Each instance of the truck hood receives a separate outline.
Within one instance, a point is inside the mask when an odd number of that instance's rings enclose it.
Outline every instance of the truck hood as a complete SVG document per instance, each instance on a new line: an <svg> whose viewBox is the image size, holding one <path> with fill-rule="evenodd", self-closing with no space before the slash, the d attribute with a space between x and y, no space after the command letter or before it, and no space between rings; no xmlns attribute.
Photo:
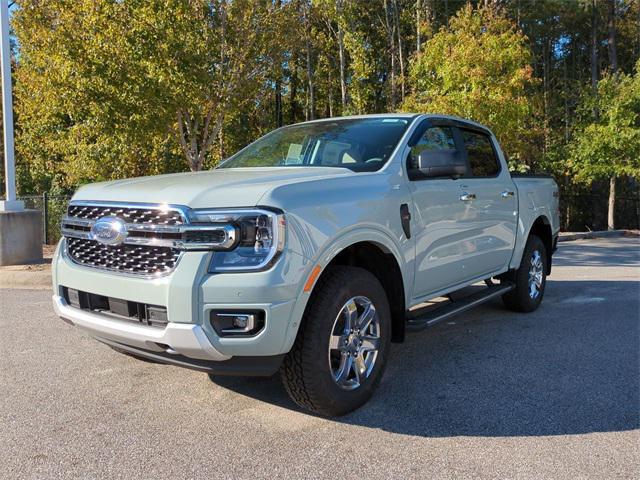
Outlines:
<svg viewBox="0 0 640 480"><path fill-rule="evenodd" d="M221 208L254 206L260 204L260 199L269 191L277 186L354 174L346 168L320 167L270 167L259 168L214 169L210 171L183 173L143 177L92 184L81 187L74 196L72 200L103 201L141 203L162 203L182 205L194 208Z"/></svg>

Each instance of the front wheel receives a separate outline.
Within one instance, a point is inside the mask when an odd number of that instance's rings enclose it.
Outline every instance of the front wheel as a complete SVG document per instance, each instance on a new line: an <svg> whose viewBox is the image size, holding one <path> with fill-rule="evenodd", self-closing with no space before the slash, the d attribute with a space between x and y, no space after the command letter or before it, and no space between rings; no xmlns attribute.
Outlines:
<svg viewBox="0 0 640 480"><path fill-rule="evenodd" d="M528 239L525 247L519 268L514 272L515 288L509 292L503 295L503 302L509 309L520 312L531 312L537 309L541 302L544 295L546 284L546 276L547 252L544 244L540 238L532 234Z"/></svg>
<svg viewBox="0 0 640 480"><path fill-rule="evenodd" d="M322 415L335 416L343 415L361 406L370 398L381 379L386 364L390 346L391 328L390 310L385 291L375 276L366 270L354 267L335 266L328 269L320 279L307 306L301 327L293 347L283 362L281 374L286 389L292 399L300 406Z"/></svg>

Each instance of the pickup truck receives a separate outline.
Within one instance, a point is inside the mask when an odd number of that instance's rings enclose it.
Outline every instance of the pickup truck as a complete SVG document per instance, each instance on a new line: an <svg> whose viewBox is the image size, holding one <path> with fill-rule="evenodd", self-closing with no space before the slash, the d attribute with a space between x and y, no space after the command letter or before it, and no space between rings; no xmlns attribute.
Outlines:
<svg viewBox="0 0 640 480"><path fill-rule="evenodd" d="M543 297L559 232L558 187L550 177L512 175L496 138L488 128L470 121L440 115L392 114L332 118L282 127L255 141L210 171L145 177L85 185L76 192L62 221L62 237L53 260L53 304L57 315L114 349L133 356L219 375L271 376L279 371L288 394L299 406L327 416L343 415L366 403L380 382L389 356L391 342L402 342L406 332L427 327L484 302L500 296L507 308L522 312L535 311Z"/></svg>

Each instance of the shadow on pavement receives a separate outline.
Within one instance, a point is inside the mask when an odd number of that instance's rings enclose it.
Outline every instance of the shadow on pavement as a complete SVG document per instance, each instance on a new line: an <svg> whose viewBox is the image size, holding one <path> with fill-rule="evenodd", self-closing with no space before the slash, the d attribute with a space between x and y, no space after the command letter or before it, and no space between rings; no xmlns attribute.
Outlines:
<svg viewBox="0 0 640 480"><path fill-rule="evenodd" d="M402 434L433 437L468 436L533 436L562 435L629 430L640 428L640 367L639 363L640 283L616 281L554 281L550 278L545 299L539 310L531 314L515 314L504 309L499 301L481 307L448 323L420 333L408 335L406 343L394 346L385 376L374 398L358 411L333 421L371 427ZM278 376L266 379L214 378L215 383L238 393L286 408L297 409L285 393Z"/></svg>

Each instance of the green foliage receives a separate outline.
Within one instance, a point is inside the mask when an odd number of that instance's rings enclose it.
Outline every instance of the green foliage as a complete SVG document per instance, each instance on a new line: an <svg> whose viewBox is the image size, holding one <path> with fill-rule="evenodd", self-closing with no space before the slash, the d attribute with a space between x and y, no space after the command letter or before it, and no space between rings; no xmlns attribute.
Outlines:
<svg viewBox="0 0 640 480"><path fill-rule="evenodd" d="M625 176L640 177L640 59L636 64L635 73L631 75L619 74L609 74L599 81L597 96L586 94L580 110L585 121L577 127L570 147L571 157L570 166L577 181L588 183L598 179ZM598 118L594 119L593 111L597 113Z"/></svg>
<svg viewBox="0 0 640 480"><path fill-rule="evenodd" d="M17 139L18 154L29 163L31 175L40 186L50 183L69 186L89 181L157 173L165 171L171 162L172 152L167 146L168 125L175 109L176 90L184 88L179 76L171 76L157 67L164 62L177 71L190 70L197 59L197 51L185 58L175 48L182 44L178 39L180 33L194 31L188 10L179 8L165 9L162 2L107 2L55 0L49 2L25 1L16 13L14 26L20 46L20 60L16 73L16 109L19 120ZM185 44L190 43L189 35L185 35Z"/></svg>
<svg viewBox="0 0 640 480"><path fill-rule="evenodd" d="M624 73L631 74L640 52L640 3L636 0L543 0L511 2L498 0L88 0L17 0L12 21L17 40L14 75L19 193L41 192L56 188L66 192L85 182L212 167L257 137L281 125L330 116L403 110L454 114L489 124L510 157L510 167L520 170L547 170L557 175L564 197L577 191L600 194L601 185L590 180L615 175L637 176L635 140L627 112L635 110L624 99L632 89ZM614 62L607 43L611 1L615 2L617 60L622 86L615 86L606 74ZM591 98L592 71L603 79L598 98L599 122L593 122ZM637 195L637 183L618 181L619 195ZM590 48L594 40L597 47L593 71ZM575 212L580 225L584 225L582 213ZM607 143L602 138L614 136L617 140Z"/></svg>
<svg viewBox="0 0 640 480"><path fill-rule="evenodd" d="M19 156L28 163L31 177L44 189L52 183L69 186L91 181L159 173L181 169L179 158L183 154L192 170L201 168L205 154L218 132L227 109L238 108L252 99L252 92L262 84L262 55L271 45L267 40L269 8L257 8L251 1L217 2L169 0L134 0L125 2L52 0L46 3L31 0L23 1L15 16L14 25L20 48L20 60L16 75L16 108L20 124L17 140Z"/></svg>
<svg viewBox="0 0 640 480"><path fill-rule="evenodd" d="M535 103L530 90L535 84L532 74L531 56L526 37L517 29L512 21L494 10L480 7L475 9L468 4L451 19L448 28L443 28L425 44L423 53L419 53L412 63L411 78L415 93L405 101L403 108L408 111L450 114L472 119L489 126L500 140L504 149L512 160L531 164L535 158L529 144L536 133L536 121L533 116Z"/></svg>

